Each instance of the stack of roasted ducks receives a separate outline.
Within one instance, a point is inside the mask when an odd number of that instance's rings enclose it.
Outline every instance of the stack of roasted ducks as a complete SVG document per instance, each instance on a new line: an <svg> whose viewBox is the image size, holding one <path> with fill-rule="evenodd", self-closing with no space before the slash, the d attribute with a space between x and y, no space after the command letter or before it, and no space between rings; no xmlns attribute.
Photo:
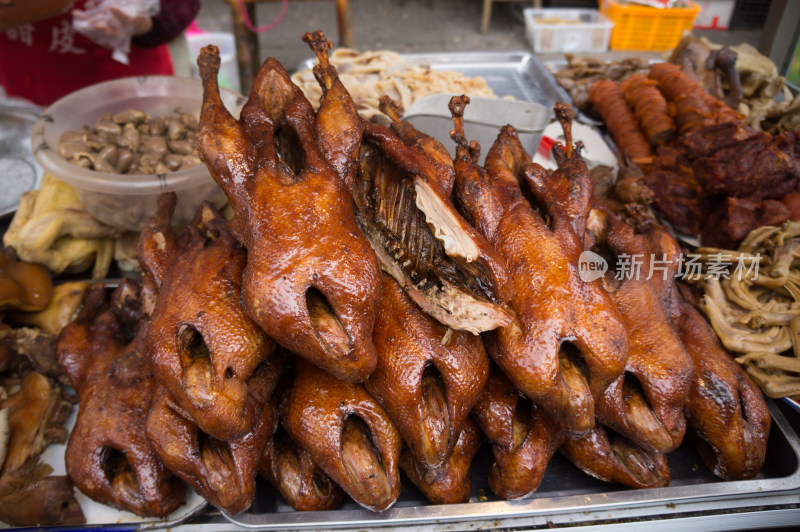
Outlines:
<svg viewBox="0 0 800 532"><path fill-rule="evenodd" d="M654 204L661 216L681 232L700 236L704 245L735 249L751 230L764 225L779 225L787 220L800 218L797 202L800 195L800 131L787 131L775 136L755 129L746 123L744 116L707 92L678 66L670 63L652 65L647 75L633 76L620 84L607 80L596 81L588 89L589 98L604 120L619 149L625 152L646 171L646 185L653 191ZM734 52L727 60L730 65L737 60Z"/></svg>
<svg viewBox="0 0 800 532"><path fill-rule="evenodd" d="M580 468L601 479L638 487L667 485L670 473L664 455L680 445L688 425L694 429L704 461L723 479L753 477L763 464L770 417L760 393L719 344L712 330L673 280L679 249L673 237L653 221L633 217L620 201L594 193L587 167L571 137L572 110L565 103L555 106L567 142L555 149L560 168L550 173L531 161L512 126L504 126L481 167L478 147L462 125L467 96L452 98L454 159L443 145L401 119L402 110L387 97L380 102L389 127L362 120L326 55L330 46L320 32L304 36L320 60L313 72L324 92L317 112L275 59L265 61L238 120L221 103L216 77L221 62L216 47L203 48L198 60L205 92L197 140L199 153L230 200L234 215L230 222L208 205L178 234L169 225L175 197L162 195L157 216L140 236L141 286L125 281L108 300L104 288L92 288L82 312L59 337L59 357L79 395L80 412L67 449L67 471L80 489L95 499L145 515L166 515L181 502L185 483L223 510L234 514L250 507L259 471L297 510L334 509L346 495L374 512L390 508L401 492L400 469L435 503L465 502L470 496L470 463L482 442L489 440L494 458L488 481L499 498L522 498L537 490L550 458L559 450ZM665 258L662 275L616 280L614 263L635 252ZM605 259L612 267L591 279L579 267L588 252Z"/></svg>

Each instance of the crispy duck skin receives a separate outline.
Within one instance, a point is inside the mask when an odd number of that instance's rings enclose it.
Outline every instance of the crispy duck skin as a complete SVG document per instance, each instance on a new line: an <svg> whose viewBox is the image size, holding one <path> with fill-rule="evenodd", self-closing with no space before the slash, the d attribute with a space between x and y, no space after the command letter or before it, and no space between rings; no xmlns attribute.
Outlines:
<svg viewBox="0 0 800 532"><path fill-rule="evenodd" d="M586 164L572 148L569 121L560 111L568 143L563 152L559 151L560 167L550 175L538 165L530 164L530 156L525 152L513 127L504 127L486 158L486 172L476 164L474 152L461 143L455 161L457 173L456 195L469 217L504 259L514 288L510 306L517 313L514 322L487 335L487 351L517 387L553 418L563 422L565 431L572 436L584 435L595 423L594 403L611 383L623 373L628 350L628 335L621 315L598 279L588 284L580 280L578 268L587 211L592 192ZM519 180L524 180L545 214L534 208L523 194Z"/></svg>
<svg viewBox="0 0 800 532"><path fill-rule="evenodd" d="M392 128L364 122L364 137L354 189L359 226L370 241L384 270L392 276L424 311L448 327L477 334L510 323L511 316L504 304L508 297L508 280L502 262L487 241L462 218L450 201L454 177L452 161L441 144L399 119L399 109L385 98L381 107L393 119Z"/></svg>
<svg viewBox="0 0 800 532"><path fill-rule="evenodd" d="M344 497L344 491L327 476L312 459L311 455L290 438L283 428L280 426L264 448L259 465L259 473L272 484L296 511L315 511L335 509L339 507Z"/></svg>
<svg viewBox="0 0 800 532"><path fill-rule="evenodd" d="M169 391L170 395L189 415L202 431L217 439L228 440L241 438L254 427L267 400L264 382L271 379L264 362L274 350L275 344L245 313L240 304L241 282L247 254L226 229L224 217L208 204L202 205L193 224L188 225L177 238L168 223L175 203L166 198L158 204L160 209L169 209L169 213L159 211L154 222L143 231L140 260L161 285L147 336L147 349L156 379ZM174 243L174 248L164 247L152 254L148 251L159 248L157 242Z"/></svg>
<svg viewBox="0 0 800 532"><path fill-rule="evenodd" d="M615 303L622 315L629 332L629 354L625 374L614 381L607 389L597 405L597 418L602 423L644 450L656 453L667 453L677 448L683 440L686 426L683 410L693 375L693 364L673 325L673 318L677 315L675 277L680 264L681 249L675 239L664 230L655 226L642 234L636 234L633 227L613 215L609 215L605 243L615 256L639 257L641 268L638 272L632 269L623 269L624 277L618 284L613 280L607 283ZM612 278L616 269L612 267L606 275Z"/></svg>
<svg viewBox="0 0 800 532"><path fill-rule="evenodd" d="M124 279L115 291L108 310L104 312L104 288L101 284L91 287L84 306L77 318L60 333L58 349L60 363L78 393L80 411L68 442L65 457L67 473L79 489L96 501L144 516L165 516L183 503L185 487L179 479L171 474L155 454L145 436L147 410L156 386L145 352L145 340L148 324L144 318L138 284Z"/></svg>
<svg viewBox="0 0 800 532"><path fill-rule="evenodd" d="M473 416L492 445L494 461L489 470L489 483L492 490L499 497L509 500L523 498L533 493L540 485L548 463L564 439L564 433L558 424L518 391L508 378L495 368L490 374L487 384L472 412Z"/></svg>
<svg viewBox="0 0 800 532"><path fill-rule="evenodd" d="M303 448L327 475L359 504L373 511L382 511L394 504L401 490L398 463L403 440L387 413L362 385L337 379L298 357L292 387L280 404L281 421L289 436Z"/></svg>
<svg viewBox="0 0 800 532"><path fill-rule="evenodd" d="M478 449L485 439L480 429L474 420L467 418L452 453L433 479L429 478L428 469L414 459L407 447L403 449L400 459L400 467L414 484L418 487L433 504L451 504L468 502L471 491L471 467L472 461Z"/></svg>
<svg viewBox="0 0 800 532"><path fill-rule="evenodd" d="M217 80L220 61L217 48L210 46L202 49L198 62L204 86L204 97L197 139L198 152L232 203L238 235L248 252L242 285L244 309L271 338L340 378L362 382L375 368L376 356L371 337L379 294L379 267L373 251L356 226L354 210L346 185L320 151L314 131L316 121L310 104L275 59L268 59L260 70L239 121L235 120L221 102Z"/></svg>
<svg viewBox="0 0 800 532"><path fill-rule="evenodd" d="M670 481L670 471L664 453L654 453L637 446L619 435L612 433L598 423L590 433L581 439L565 441L559 450L575 465L589 475L604 481L617 483L634 488L647 488L668 486Z"/></svg>
<svg viewBox="0 0 800 532"><path fill-rule="evenodd" d="M704 317L688 301L682 300L680 306L680 315L677 321L678 332L694 362L696 376L691 385L685 407L687 421L698 437L696 441L699 452L704 462L715 475L727 480L752 478L760 472L764 464L771 421L771 417L761 392L745 372L722 347L716 334Z"/></svg>
<svg viewBox="0 0 800 532"><path fill-rule="evenodd" d="M170 396L166 388L157 385L146 421L146 435L153 449L169 470L182 479L211 504L233 515L240 513L251 506L255 496L255 478L258 472L259 460L264 447L278 425L275 407L268 402L260 412L260 416L252 430L236 440L225 441L216 439L200 430L190 416ZM265 393L274 387L279 375L277 368L272 368L273 382L265 383ZM280 365L274 356L269 362Z"/></svg>
<svg viewBox="0 0 800 532"><path fill-rule="evenodd" d="M489 362L480 337L461 331L451 331L421 311L390 276L384 274L381 291L381 303L373 335L378 354L378 366L365 383L367 390L386 410L421 468L428 471L426 478L432 478L446 462L454 448L465 422L487 379Z"/></svg>

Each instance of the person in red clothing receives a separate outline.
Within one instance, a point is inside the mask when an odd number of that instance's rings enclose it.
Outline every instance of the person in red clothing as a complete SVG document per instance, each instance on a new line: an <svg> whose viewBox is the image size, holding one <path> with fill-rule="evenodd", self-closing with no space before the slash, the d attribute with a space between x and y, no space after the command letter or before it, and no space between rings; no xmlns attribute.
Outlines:
<svg viewBox="0 0 800 532"><path fill-rule="evenodd" d="M200 7L200 0L160 0L161 8L159 14L153 17L138 17L132 20L133 34L127 65L112 59L112 50L99 45L75 31L72 24L72 11L82 9L88 0L0 0L0 30L4 30L0 35L0 82L9 96L20 96L40 105L48 105L65 95L83 87L100 82L123 77L149 75L174 75L174 70L166 43L179 35L194 19Z"/></svg>

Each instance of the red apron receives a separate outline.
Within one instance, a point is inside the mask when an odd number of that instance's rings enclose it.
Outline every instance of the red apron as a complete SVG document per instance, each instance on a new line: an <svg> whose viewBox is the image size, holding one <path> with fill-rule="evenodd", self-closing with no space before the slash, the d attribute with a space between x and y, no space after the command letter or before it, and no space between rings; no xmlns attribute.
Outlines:
<svg viewBox="0 0 800 532"><path fill-rule="evenodd" d="M91 84L122 77L145 75L173 75L174 71L167 45L144 49L131 44L128 66L111 59L112 50L101 47L73 30L71 22L71 12L59 16L19 27L0 33L0 83L9 95L23 97L40 105L48 105L63 96ZM84 2L78 2L75 7L80 8Z"/></svg>

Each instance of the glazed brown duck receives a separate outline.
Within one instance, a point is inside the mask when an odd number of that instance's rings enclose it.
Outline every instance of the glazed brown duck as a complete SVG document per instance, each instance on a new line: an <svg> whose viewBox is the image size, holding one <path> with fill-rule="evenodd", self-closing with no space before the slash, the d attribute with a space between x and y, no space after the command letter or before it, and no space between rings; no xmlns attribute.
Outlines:
<svg viewBox="0 0 800 532"><path fill-rule="evenodd" d="M715 475L727 480L752 478L761 471L764 464L771 421L770 414L761 392L744 371L722 347L714 330L701 314L683 299L680 304L680 316L677 321L677 330L694 363L695 377L692 382L685 407L687 421L698 436L696 443L702 459Z"/></svg>
<svg viewBox="0 0 800 532"><path fill-rule="evenodd" d="M225 441L214 438L200 430L190 416L171 397L164 387L160 386L156 389L147 419L146 434L154 450L166 466L213 505L234 515L250 507L255 497L255 479L262 450L277 426L276 408L268 402L260 411L260 416L252 430L236 440ZM274 357L268 360L269 367L267 373L274 378L261 384L265 388L258 392L269 397L280 375L280 362Z"/></svg>
<svg viewBox="0 0 800 532"><path fill-rule="evenodd" d="M67 472L78 488L96 501L145 516L164 516L176 509L183 502L185 487L179 479L171 474L156 456L145 436L145 422L155 383L146 357L144 344L147 325L142 311L138 284L124 279L114 293L108 310L103 312L105 304L104 287L97 284L90 289L84 306L77 318L64 329L59 338L58 350L60 363L78 393L80 410L66 449L65 459Z"/></svg>
<svg viewBox="0 0 800 532"><path fill-rule="evenodd" d="M681 250L675 239L660 227L654 226L642 234L636 234L633 227L610 213L607 217L608 231L605 237L605 246L615 257L629 257L629 263L615 265L613 261L606 275L606 285L623 317L630 334L629 341L630 348L625 374L613 382L604 393L597 407L597 417L602 423L648 451L664 453L670 452L679 446L684 437L686 425L683 411L693 374L693 364L674 327L673 320L676 316L676 276L680 263ZM622 273L623 279L617 282L614 272Z"/></svg>
<svg viewBox="0 0 800 532"><path fill-rule="evenodd" d="M373 511L384 511L395 502L400 492L400 480L398 464L402 441L400 436L386 412L375 399L371 397L362 385L339 380L297 357L293 384L287 396L281 403L281 421L289 436L301 446L330 478L341 487L359 504Z"/></svg>
<svg viewBox="0 0 800 532"><path fill-rule="evenodd" d="M430 479L436 476L436 470L444 465L454 448L470 411L486 382L489 363L480 337L461 331L452 331L421 311L406 295L397 283L385 274L382 281L381 302L373 336L378 353L378 366L365 383L367 390L386 409L409 448L414 459L427 473L426 478Z"/></svg>
<svg viewBox="0 0 800 532"><path fill-rule="evenodd" d="M565 437L559 425L528 399L524 397L506 377L495 368L490 374L487 384L473 410L473 415L492 445L494 459L489 472L489 484L494 493L500 497L509 500L527 497L539 487L549 462Z"/></svg>
<svg viewBox="0 0 800 532"><path fill-rule="evenodd" d="M372 245L382 266L424 311L446 326L476 334L510 323L511 315L503 306L508 297L507 277L503 265L495 252L482 236L462 218L450 201L454 176L451 158L444 147L432 138L417 131L409 123L399 120L399 109L387 99L382 99L381 109L393 119L392 129L364 122L364 139L353 193L357 209L357 222Z"/></svg>
<svg viewBox="0 0 800 532"><path fill-rule="evenodd" d="M408 447L404 447L400 459L400 466L408 477L425 495L433 504L451 504L468 502L471 491L471 469L472 461L477 451L485 439L477 423L468 417L452 452L445 463L437 470L437 474L432 478L428 469L414 459Z"/></svg>
<svg viewBox="0 0 800 532"><path fill-rule="evenodd" d="M221 440L238 439L250 431L258 420L267 400L265 382L272 379L264 362L276 346L245 313L240 304L242 274L247 254L226 229L224 218L207 203L201 207L194 222L188 225L179 236L174 235L168 223L175 206L175 196L163 195L156 218L140 235L140 262L160 286L147 337L147 348L157 380L204 433Z"/></svg>
<svg viewBox="0 0 800 532"><path fill-rule="evenodd" d="M259 466L259 473L271 483L294 509L300 511L318 511L338 508L344 497L344 492L316 464L308 453L298 446L279 425L274 435L267 443L262 454Z"/></svg>
<svg viewBox="0 0 800 532"><path fill-rule="evenodd" d="M232 203L237 233L248 252L242 287L245 310L277 342L338 377L360 382L372 372L377 361L371 338L379 293L379 267L373 251L356 226L353 205L344 182L324 156L315 135L314 110L277 61L269 58L260 70L238 122L221 103L217 79L220 62L217 48L210 46L202 49L198 62L205 90L197 141L199 154Z"/></svg>
<svg viewBox="0 0 800 532"><path fill-rule="evenodd" d="M328 52L332 47L332 43L325 38L323 32L318 30L304 35L303 40L308 43L318 59L318 64L314 66L313 72L323 92L314 125L314 130L320 151L328 162L333 166L349 193L352 193L353 182L357 165L357 159L361 143L363 131L361 120L355 105L349 93L339 79L337 71L328 61Z"/></svg>
<svg viewBox="0 0 800 532"><path fill-rule="evenodd" d="M571 436L583 435L593 427L595 418L594 402L623 371L628 351L627 333L622 317L599 281L584 282L579 278L578 266L591 187L585 163L571 144L569 108L563 104L556 107L567 141L566 148L557 149L559 169L549 174L540 166L532 164L512 126L504 127L486 158L486 172L476 164L480 147L466 144L462 124L463 102L454 101L452 106L456 127L453 137L459 142L455 164L457 174L456 195L469 218L500 254L506 265L514 290L509 305L517 313L513 323L488 334L487 351L514 384L554 419L563 420L564 429ZM535 202L533 207L526 199L519 181L524 181Z"/></svg>
<svg viewBox="0 0 800 532"><path fill-rule="evenodd" d="M589 475L604 481L617 483L634 488L660 487L669 485L670 473L665 454L647 451L598 424L587 436L576 440L565 440L560 450L572 463Z"/></svg>

